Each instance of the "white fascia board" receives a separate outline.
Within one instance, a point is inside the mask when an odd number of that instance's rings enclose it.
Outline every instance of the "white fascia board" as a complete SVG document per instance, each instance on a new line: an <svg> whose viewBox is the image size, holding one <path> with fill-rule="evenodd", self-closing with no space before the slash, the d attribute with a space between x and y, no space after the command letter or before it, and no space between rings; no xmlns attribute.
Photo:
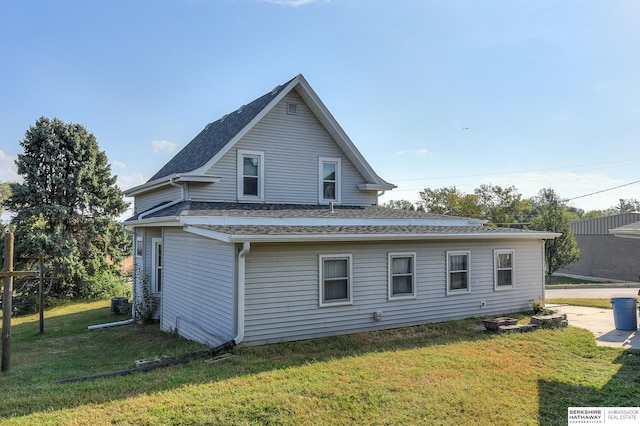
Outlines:
<svg viewBox="0 0 640 426"><path fill-rule="evenodd" d="M173 175L166 176L151 182L146 183L123 191L124 195L128 197L139 195L153 190L168 186L173 182L175 183L180 182L199 182L216 183L222 179L219 177L200 174L171 174Z"/></svg>
<svg viewBox="0 0 640 426"><path fill-rule="evenodd" d="M217 240L223 242L230 243L232 236L228 234L218 232L192 226L184 226L183 230L190 233Z"/></svg>
<svg viewBox="0 0 640 426"><path fill-rule="evenodd" d="M609 230L609 234L610 233L617 237L628 238L640 238L640 229L613 229Z"/></svg>
<svg viewBox="0 0 640 426"><path fill-rule="evenodd" d="M138 227L171 227L182 226L178 217L168 218L170 217L160 217L158 218L151 218L139 220L134 220L128 221L124 223L125 226Z"/></svg>
<svg viewBox="0 0 640 426"><path fill-rule="evenodd" d="M302 235L298 234L290 235L233 235L229 234L227 242L233 243L254 242L274 243L281 242L347 242L370 241L399 241L442 240L540 240L556 238L547 233L537 234L466 234L463 233L459 234L318 234Z"/></svg>
<svg viewBox="0 0 640 426"><path fill-rule="evenodd" d="M175 180L175 182L190 182L211 183L215 183L219 182L222 178L217 176L201 175L196 174L192 175L187 175L183 174L178 176Z"/></svg>
<svg viewBox="0 0 640 426"><path fill-rule="evenodd" d="M363 183L365 184L360 184L356 185L359 190L362 191L382 191L391 190L397 188L397 186L392 184L379 184Z"/></svg>
<svg viewBox="0 0 640 426"><path fill-rule="evenodd" d="M241 130L214 156L202 166L193 172L197 174L204 174L239 141L259 122L263 119L266 114L272 110L274 106L278 104L298 83L302 75L298 75L289 83L285 89L284 89L266 106Z"/></svg>
<svg viewBox="0 0 640 426"><path fill-rule="evenodd" d="M269 217L214 216L183 216L179 219L186 225L223 225L286 226L355 226L359 225L364 226L466 226L481 225L481 223L458 220L436 219L383 219L343 218L299 218L291 217L287 218Z"/></svg>
<svg viewBox="0 0 640 426"><path fill-rule="evenodd" d="M123 192L125 196L129 197L141 194L168 185L171 180L178 175L173 175L167 176L157 179L153 181L149 182L124 190Z"/></svg>

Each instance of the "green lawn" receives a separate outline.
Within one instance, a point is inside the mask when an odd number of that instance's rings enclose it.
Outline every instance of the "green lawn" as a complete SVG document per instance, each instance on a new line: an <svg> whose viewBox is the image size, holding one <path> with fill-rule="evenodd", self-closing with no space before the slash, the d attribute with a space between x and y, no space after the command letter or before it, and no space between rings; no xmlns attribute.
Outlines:
<svg viewBox="0 0 640 426"><path fill-rule="evenodd" d="M39 337L37 316L14 318L12 368L8 374L0 375L0 416L2 424L149 424L210 424L233 425L266 424L300 425L313 424L383 424L566 425L568 406L636 406L640 398L640 352L596 346L591 332L577 328L506 335L478 331L479 319L451 322L394 330L256 347L235 347L231 352L235 357L216 363L197 361L140 374L68 384L57 384L58 380L134 367L134 360L165 355L175 358L204 348L157 330L157 325L135 325L87 331L87 325L111 321L108 302L70 305L46 312L46 334Z"/></svg>
<svg viewBox="0 0 640 426"><path fill-rule="evenodd" d="M612 309L611 298L560 298L556 299L546 299L545 301L547 305L552 304L562 304L569 305L590 307Z"/></svg>

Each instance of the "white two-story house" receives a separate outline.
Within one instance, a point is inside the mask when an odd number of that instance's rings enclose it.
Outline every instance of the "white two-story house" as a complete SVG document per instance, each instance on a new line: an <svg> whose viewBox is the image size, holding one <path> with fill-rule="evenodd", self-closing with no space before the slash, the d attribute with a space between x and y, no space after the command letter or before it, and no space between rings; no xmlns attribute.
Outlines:
<svg viewBox="0 0 640 426"><path fill-rule="evenodd" d="M124 223L135 232L135 265L140 277L149 276L150 289L160 301L157 313L161 329L213 345L229 342L258 344L399 327L530 309L530 300L544 297L544 241L558 234L488 227L479 220L378 207L378 195L395 187L377 175L301 74L249 103L208 125L146 183L126 191L134 200L135 215ZM142 279L137 280L133 298L140 298Z"/></svg>

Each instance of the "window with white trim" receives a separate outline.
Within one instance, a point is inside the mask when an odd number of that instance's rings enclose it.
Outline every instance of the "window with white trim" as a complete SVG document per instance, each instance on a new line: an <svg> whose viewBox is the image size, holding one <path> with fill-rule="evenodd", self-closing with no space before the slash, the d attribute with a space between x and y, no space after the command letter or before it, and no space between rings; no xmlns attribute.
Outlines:
<svg viewBox="0 0 640 426"><path fill-rule="evenodd" d="M264 200L264 153L259 151L238 150L237 170L238 178L237 176L238 186L237 190L239 200L249 201L253 200L258 201Z"/></svg>
<svg viewBox="0 0 640 426"><path fill-rule="evenodd" d="M508 289L514 288L514 250L494 250L494 270L495 290Z"/></svg>
<svg viewBox="0 0 640 426"><path fill-rule="evenodd" d="M162 292L162 279L163 257L162 242L162 238L152 238L152 276L151 280L152 288L152 292L158 294Z"/></svg>
<svg viewBox="0 0 640 426"><path fill-rule="evenodd" d="M136 240L135 249L136 257L141 258L143 257L143 252L144 254L143 247L144 249L143 242L143 237L141 236L136 236Z"/></svg>
<svg viewBox="0 0 640 426"><path fill-rule="evenodd" d="M457 294L470 292L470 251L451 251L446 253L447 261L447 294Z"/></svg>
<svg viewBox="0 0 640 426"><path fill-rule="evenodd" d="M319 258L320 306L326 306L347 305L352 303L352 275L351 271L352 257L351 253L342 255L320 255Z"/></svg>
<svg viewBox="0 0 640 426"><path fill-rule="evenodd" d="M341 202L341 158L329 158L319 157L319 200L321 203L336 202Z"/></svg>
<svg viewBox="0 0 640 426"><path fill-rule="evenodd" d="M389 300L416 298L416 286L415 282L416 270L415 261L416 257L416 253L389 253L388 258L388 269L389 273L388 292L388 296Z"/></svg>

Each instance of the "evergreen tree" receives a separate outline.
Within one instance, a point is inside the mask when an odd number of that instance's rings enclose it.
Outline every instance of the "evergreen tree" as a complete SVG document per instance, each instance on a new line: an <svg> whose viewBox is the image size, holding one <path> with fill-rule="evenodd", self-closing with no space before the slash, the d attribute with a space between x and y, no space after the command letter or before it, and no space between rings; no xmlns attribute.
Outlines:
<svg viewBox="0 0 640 426"><path fill-rule="evenodd" d="M4 204L17 215L11 221L15 227L16 259L28 263L41 254L47 255L55 280L49 294L55 296L85 297L92 292L89 287L93 276L109 268L108 258L116 263L128 254L128 237L115 219L126 210L126 204L111 172L105 153L100 150L95 137L79 124L67 124L60 120L42 117L26 132L25 137L21 142L24 152L19 154L16 162L18 174L22 175L23 183L12 184L12 193Z"/></svg>

